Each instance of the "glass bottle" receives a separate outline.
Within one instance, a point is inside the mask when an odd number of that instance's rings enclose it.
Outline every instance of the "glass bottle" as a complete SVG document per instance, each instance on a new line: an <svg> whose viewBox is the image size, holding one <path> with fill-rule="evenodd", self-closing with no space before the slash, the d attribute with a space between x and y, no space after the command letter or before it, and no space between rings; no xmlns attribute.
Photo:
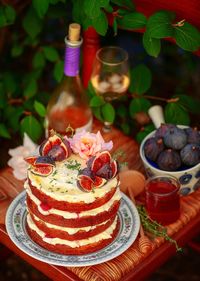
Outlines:
<svg viewBox="0 0 200 281"><path fill-rule="evenodd" d="M66 50L65 50L64 73L64 77L60 84L56 88L52 96L49 101L47 108L46 123L46 134L48 137L50 129L53 129L57 132L61 134L65 134L68 126L71 126L76 132L85 129L86 131L90 131L92 126L92 112L88 104L87 99L79 74L80 47L82 43L82 39L80 36L80 25L75 23L69 24L69 30L68 37L65 37Z"/></svg>

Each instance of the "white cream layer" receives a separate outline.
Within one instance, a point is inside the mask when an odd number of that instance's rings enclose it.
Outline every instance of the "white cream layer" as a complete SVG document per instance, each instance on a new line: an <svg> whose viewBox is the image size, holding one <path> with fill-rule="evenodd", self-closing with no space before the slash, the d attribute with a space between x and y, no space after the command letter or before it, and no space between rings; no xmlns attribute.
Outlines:
<svg viewBox="0 0 200 281"><path fill-rule="evenodd" d="M73 154L68 158L61 162L56 162L56 165L52 174L46 177L44 176L35 175L30 167L28 171L28 176L33 186L45 193L47 195L59 201L75 202L81 202L90 203L94 202L97 198L101 198L113 188L119 184L116 177L110 180L103 186L99 188L94 189L93 192L85 192L79 189L77 185L78 169L74 169L68 168L73 164L77 165L77 162L81 169L85 168L86 164L84 160L77 155Z"/></svg>
<svg viewBox="0 0 200 281"><path fill-rule="evenodd" d="M101 241L102 240L108 239L112 237L112 234L116 227L117 223L117 216L111 226L101 233L92 237L90 237L86 239L77 240L73 241L66 240L58 238L49 238L45 237L45 233L39 229L38 228L34 223L31 218L29 214L27 216L27 221L28 225L32 230L36 231L39 236L47 243L53 245L61 244L62 245L66 245L71 247L74 248L90 244Z"/></svg>
<svg viewBox="0 0 200 281"><path fill-rule="evenodd" d="M33 215L35 220L38 221L42 221L42 223L43 223L49 228L50 228L63 231L67 232L70 235L72 235L78 232L79 231L84 231L89 232L89 231L94 229L107 223L109 221L106 221L100 224L92 226L77 228L63 227L55 225L48 223L45 222L38 218L37 216Z"/></svg>
<svg viewBox="0 0 200 281"><path fill-rule="evenodd" d="M30 188L27 181L24 186L27 192L27 193L31 199L37 206L38 207L38 211L43 215L47 215L52 214L58 215L63 217L66 219L71 219L89 216L95 216L100 213L106 211L108 211L114 203L115 201L119 201L121 198L121 196L119 188L117 188L115 193L111 199L108 202L101 206L97 208L85 211L81 211L78 215L78 213L69 212L56 209L53 208L47 211L44 211L40 206L41 202L38 198L33 195Z"/></svg>

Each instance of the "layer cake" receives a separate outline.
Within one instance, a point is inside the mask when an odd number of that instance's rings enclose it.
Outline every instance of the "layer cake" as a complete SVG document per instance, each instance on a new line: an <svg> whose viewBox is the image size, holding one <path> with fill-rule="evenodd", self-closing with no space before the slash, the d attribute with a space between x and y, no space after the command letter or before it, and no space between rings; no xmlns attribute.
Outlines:
<svg viewBox="0 0 200 281"><path fill-rule="evenodd" d="M117 214L119 208L121 195L120 194L118 176L118 168L117 161L113 159L108 151L112 146L111 142L105 144L99 132L97 134L82 132L74 135L70 138L66 136L62 137L54 134L42 143L39 150L41 155L36 156L32 156L25 159L29 164L27 175L27 179L24 186L27 193L27 230L32 240L48 250L62 254L72 255L87 254L101 249L112 242L115 238L119 229L119 220Z"/></svg>

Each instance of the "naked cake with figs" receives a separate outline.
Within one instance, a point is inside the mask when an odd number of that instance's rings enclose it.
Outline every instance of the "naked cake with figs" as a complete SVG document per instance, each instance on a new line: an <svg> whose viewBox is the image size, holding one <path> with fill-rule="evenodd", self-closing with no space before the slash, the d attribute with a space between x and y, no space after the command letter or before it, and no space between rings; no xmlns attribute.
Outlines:
<svg viewBox="0 0 200 281"><path fill-rule="evenodd" d="M119 189L118 162L111 157L112 141L105 143L99 131L96 134L83 131L70 136L61 136L53 132L39 147L39 155L27 157L25 160L29 165L27 173L27 179L24 185L26 190L27 216L27 231L33 241L46 249L57 253L69 255L78 255L91 253L103 248L112 242L117 235L119 228L119 219L117 214L120 204L121 195Z"/></svg>

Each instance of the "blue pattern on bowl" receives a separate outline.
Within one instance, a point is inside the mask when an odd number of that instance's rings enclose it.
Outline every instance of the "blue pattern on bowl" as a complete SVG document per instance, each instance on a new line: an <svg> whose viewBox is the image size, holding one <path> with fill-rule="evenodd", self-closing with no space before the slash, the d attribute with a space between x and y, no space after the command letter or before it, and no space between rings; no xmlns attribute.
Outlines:
<svg viewBox="0 0 200 281"><path fill-rule="evenodd" d="M185 196L186 195L190 193L191 189L188 187L182 187L180 190L180 194Z"/></svg>
<svg viewBox="0 0 200 281"><path fill-rule="evenodd" d="M152 170L148 168L146 169L146 173L148 177L152 177L156 175L152 172Z"/></svg>
<svg viewBox="0 0 200 281"><path fill-rule="evenodd" d="M200 176L200 170L195 174L195 178L199 178Z"/></svg>
<svg viewBox="0 0 200 281"><path fill-rule="evenodd" d="M200 180L198 180L193 187L193 189L194 191L200 188Z"/></svg>
<svg viewBox="0 0 200 281"><path fill-rule="evenodd" d="M192 175L190 174L186 174L182 175L179 179L179 182L183 185L187 184L191 181L192 177Z"/></svg>

